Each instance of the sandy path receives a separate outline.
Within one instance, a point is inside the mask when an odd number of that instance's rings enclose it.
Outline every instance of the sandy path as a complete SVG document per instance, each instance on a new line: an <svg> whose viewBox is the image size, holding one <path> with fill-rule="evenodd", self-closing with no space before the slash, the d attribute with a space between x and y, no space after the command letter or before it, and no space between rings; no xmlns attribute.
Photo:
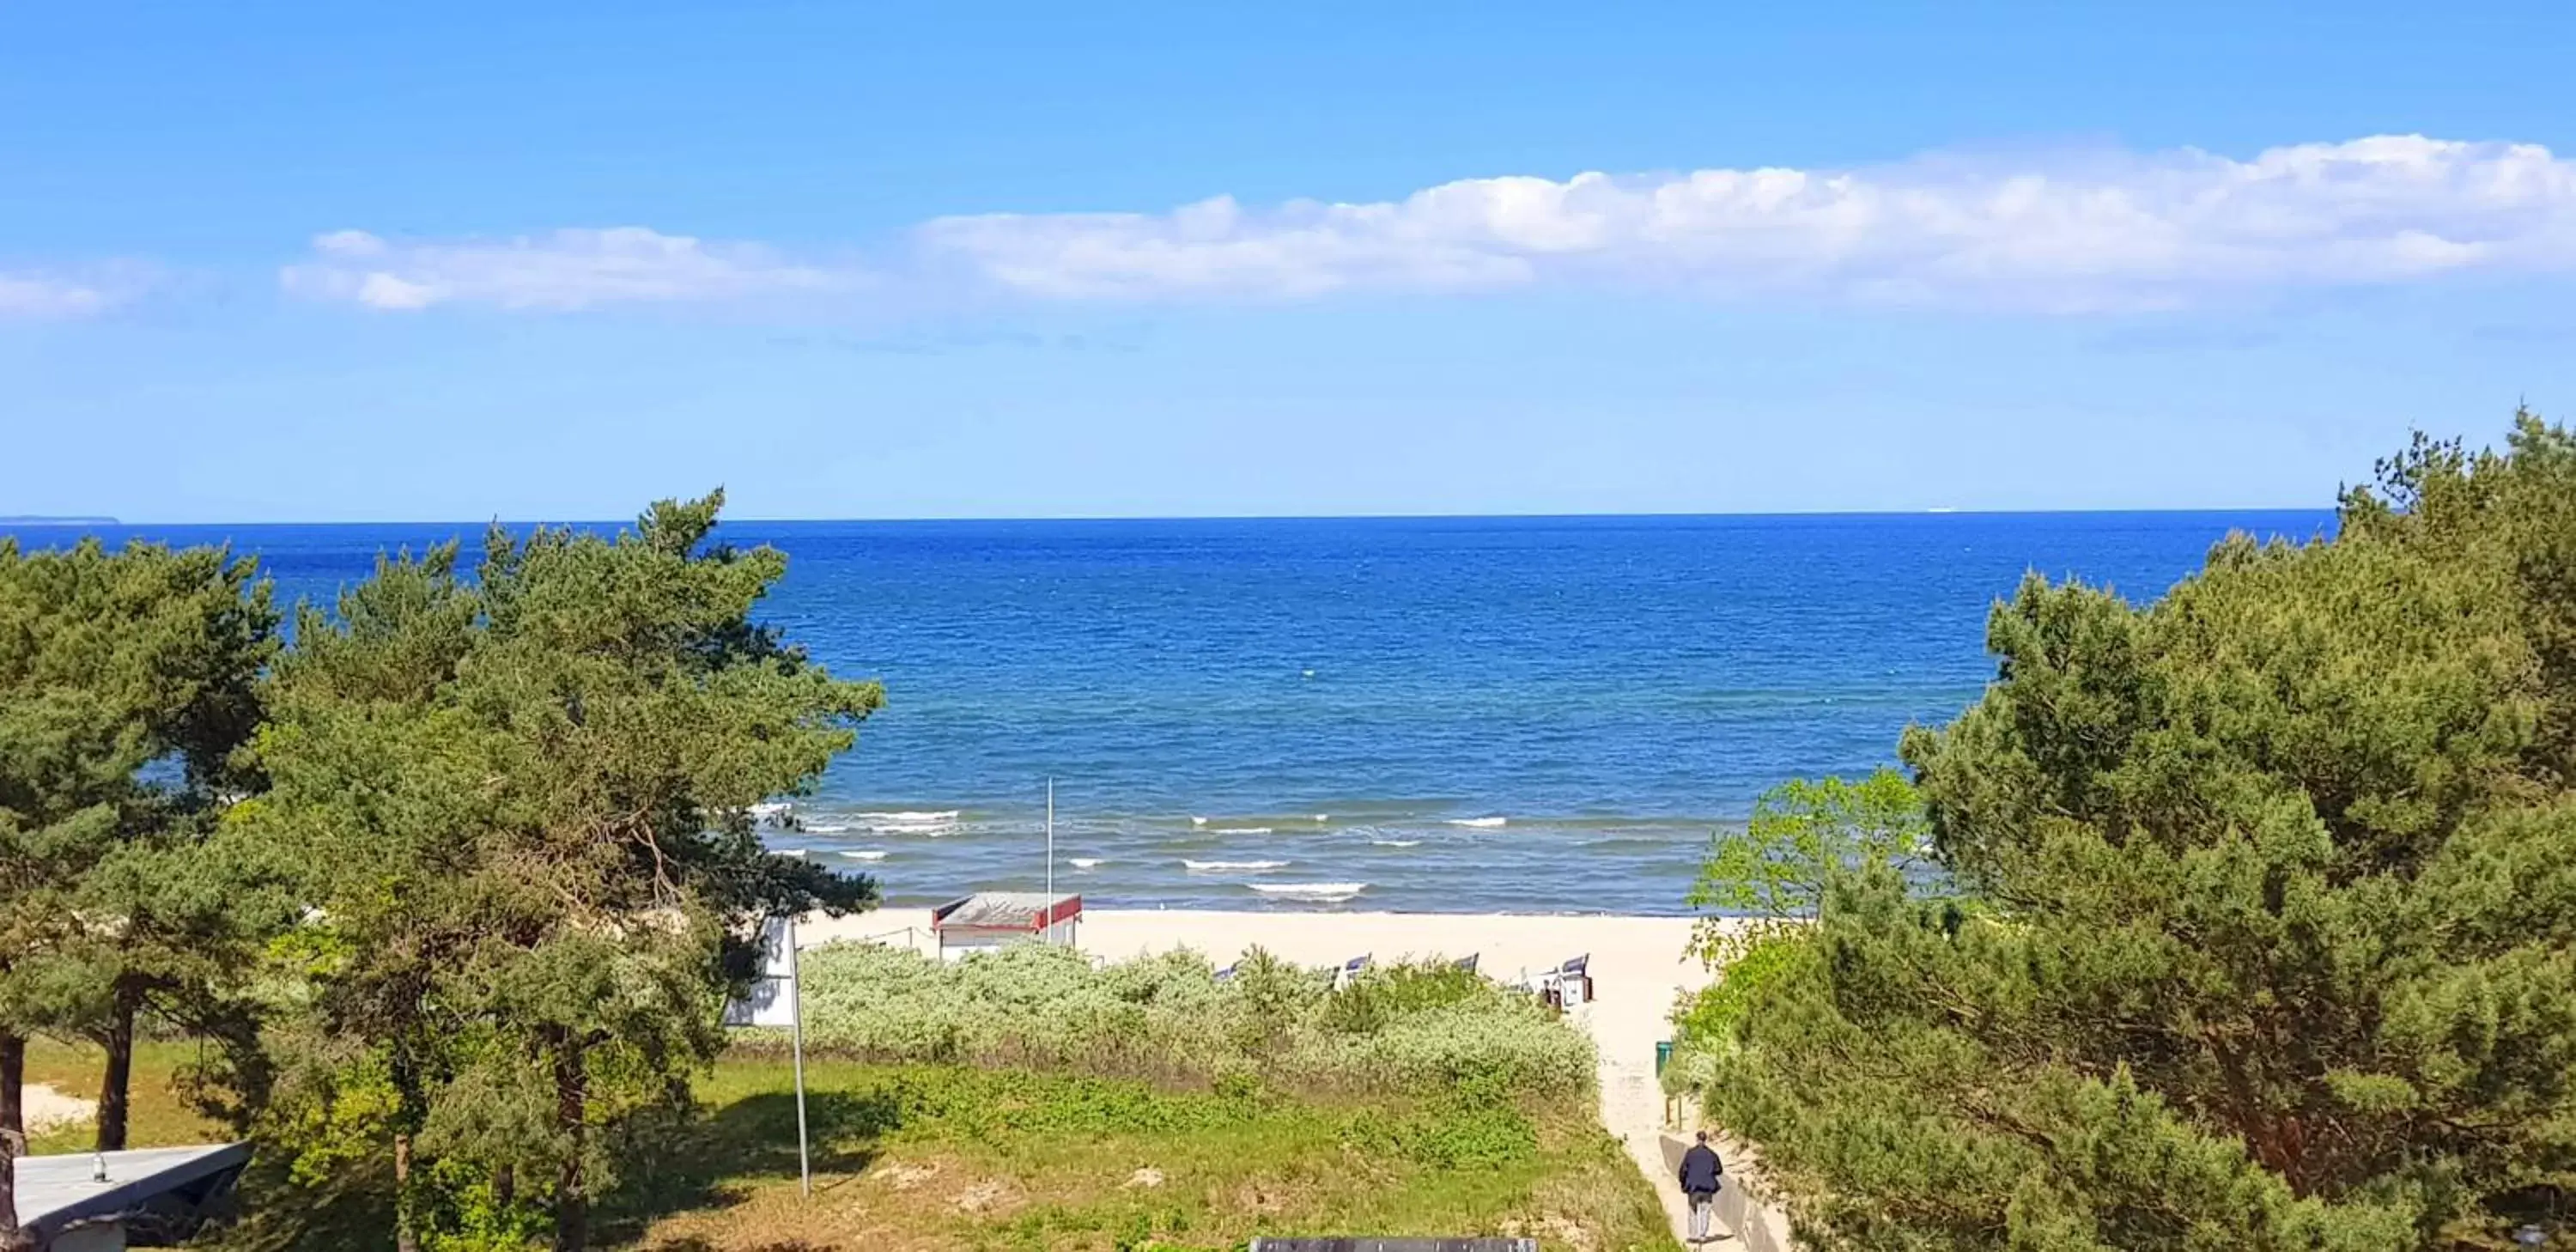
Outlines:
<svg viewBox="0 0 2576 1252"><path fill-rule="evenodd" d="M1655 1043L1669 1037L1668 1013L1677 995L1707 985L1709 972L1682 954L1694 923L1686 918L1136 910L1086 913L1077 940L1085 951L1113 959L1182 947L1196 948L1222 965L1254 944L1302 965L1333 965L1366 953L1383 962L1404 956L1479 957L1481 972L1506 981L1588 954L1597 999L1575 1015L1596 1039L1602 1120L1655 1188L1680 1238L1685 1204L1664 1161L1662 1092L1654 1074ZM866 936L931 950L927 910L896 908L839 920L811 919L800 928L800 945Z"/></svg>
<svg viewBox="0 0 2576 1252"><path fill-rule="evenodd" d="M93 1101L63 1094L48 1085L40 1083L25 1083L22 1088L22 1115L29 1135L41 1134L65 1125L91 1121L96 1111Z"/></svg>

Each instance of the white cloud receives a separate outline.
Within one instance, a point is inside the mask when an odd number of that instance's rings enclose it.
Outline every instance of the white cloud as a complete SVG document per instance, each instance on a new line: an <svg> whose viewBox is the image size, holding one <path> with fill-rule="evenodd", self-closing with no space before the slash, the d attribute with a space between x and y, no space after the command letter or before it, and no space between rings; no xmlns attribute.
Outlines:
<svg viewBox="0 0 2576 1252"><path fill-rule="evenodd" d="M129 302L150 285L151 276L147 268L131 263L120 263L77 275L43 272L0 272L0 320L65 320L94 316Z"/></svg>
<svg viewBox="0 0 2576 1252"><path fill-rule="evenodd" d="M1223 196L1160 214L988 215L935 219L915 239L930 257L1021 293L1059 299L1293 298L1346 290L1460 291L1572 282L1651 284L1719 295L1797 293L1856 300L2076 310L2168 306L2223 292L2402 281L2455 272L2576 270L2576 166L2539 146L2388 136L2272 149L2244 162L2194 151L2056 157L2012 163L1935 158L1860 170L1715 169L1656 176L1499 177L1440 184L1395 201L1348 205L1303 201L1252 211Z"/></svg>
<svg viewBox="0 0 2576 1252"><path fill-rule="evenodd" d="M845 288L853 277L849 272L788 261L768 247L746 243L713 243L638 227L561 229L534 238L392 241L361 230L341 230L316 237L311 260L284 268L280 278L288 291L388 310L415 310L446 303L482 304L521 310L575 310L616 303L714 301Z"/></svg>
<svg viewBox="0 0 2576 1252"><path fill-rule="evenodd" d="M1000 214L938 218L916 228L873 270L793 258L754 242L712 242L636 227L573 229L509 239L389 239L357 229L317 236L310 257L281 271L289 291L391 311L468 303L516 310L569 310L632 302L703 302L866 290L917 304L1001 294L1068 301L1294 299L1350 291L1471 292L1580 284L1656 288L1721 298L1783 295L1860 302L2074 311L2179 306L2231 293L2416 281L2455 273L2576 273L2576 164L2536 145L2382 137L2276 148L2242 161L2200 152L2053 154L1977 159L1946 155L1853 170L1715 169L1656 175L1509 176L1444 183L1393 201L1248 207L1224 195L1161 213Z"/></svg>

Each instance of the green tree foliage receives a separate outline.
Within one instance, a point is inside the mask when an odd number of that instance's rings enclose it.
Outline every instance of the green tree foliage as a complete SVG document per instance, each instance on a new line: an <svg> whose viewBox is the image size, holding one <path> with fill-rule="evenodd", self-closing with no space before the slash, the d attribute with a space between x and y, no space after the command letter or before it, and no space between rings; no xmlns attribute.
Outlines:
<svg viewBox="0 0 2576 1252"><path fill-rule="evenodd" d="M2576 1194L2576 520L2576 438L2525 414L2503 454L2422 441L2344 499L2338 538L2299 545L2226 540L2197 575L2144 609L2089 587L2029 580L1989 625L2000 676L1982 700L1944 730L1910 730L1901 746L1929 809L1934 852L1962 898L1921 899L1880 865L1829 874L1808 959L1789 961L1736 1019L1707 1091L1713 1113L1760 1142L1816 1247L1860 1249L2491 1249L2535 1238L2576 1247L2565 1223Z"/></svg>
<svg viewBox="0 0 2576 1252"><path fill-rule="evenodd" d="M1857 782L1837 777L1814 780L1797 779L1775 786L1758 797L1744 830L1719 833L1686 900L1704 913L1694 932L1693 952L1714 963L1729 963L1748 945L1812 918L1820 909L1828 883L1838 874L1879 863L1906 875L1920 875L1929 869L1930 827L1919 796L1901 771L1883 767Z"/></svg>
<svg viewBox="0 0 2576 1252"><path fill-rule="evenodd" d="M1695 928L1690 951L1718 971L1715 981L1675 1007L1676 1053L1662 1078L1669 1092L1705 1089L1719 1053L1731 1047L1739 1021L1763 995L1813 957L1813 926L1832 883L1870 867L1887 867L1909 885L1925 887L1938 878L1928 859L1931 827L1920 796L1901 770L1882 768L1863 779L1790 780L1760 795L1743 830L1717 834L1687 901L1704 912Z"/></svg>
<svg viewBox="0 0 2576 1252"><path fill-rule="evenodd" d="M874 885L762 850L749 813L756 802L808 788L882 698L876 684L838 681L749 615L785 567L775 550L736 551L710 539L722 497L658 505L617 537L541 528L518 540L495 528L477 579L460 576L454 545L380 562L374 578L345 592L336 617L304 609L295 652L280 663L258 754L272 789L243 819L300 877L315 914L276 950L309 993L276 1040L289 1062L274 1120L319 1172L362 1150L391 1155L401 1197L398 1240L524 1231L536 1204L561 1248L584 1244L590 1197L609 1180L621 1138L685 1110L689 1077L717 1051L722 993L748 971L758 919L784 911L866 907Z"/></svg>
<svg viewBox="0 0 2576 1252"><path fill-rule="evenodd" d="M34 1031L91 1035L109 1046L107 1078L100 1100L99 1147L121 1148L134 1023L144 1009L242 1041L249 1035L235 1009L241 962L225 959L262 930L261 899L237 876L211 832L219 803L253 784L240 751L259 715L254 682L272 650L275 616L249 562L212 548L178 550L137 543L112 552L93 539L60 551L21 552L14 541L0 540L0 1248L15 1239L11 1162L23 1136L19 1113L24 1037Z"/></svg>

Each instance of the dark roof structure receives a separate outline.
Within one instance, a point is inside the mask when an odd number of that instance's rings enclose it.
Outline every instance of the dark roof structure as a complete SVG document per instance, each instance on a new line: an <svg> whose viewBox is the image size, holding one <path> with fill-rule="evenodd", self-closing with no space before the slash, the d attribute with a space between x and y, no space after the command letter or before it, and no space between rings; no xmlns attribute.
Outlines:
<svg viewBox="0 0 2576 1252"><path fill-rule="evenodd" d="M248 1159L248 1144L231 1144L21 1157L15 1162L17 1217L40 1244L76 1226L109 1221L124 1223L137 1242L176 1243L193 1232L210 1204L225 1197Z"/></svg>

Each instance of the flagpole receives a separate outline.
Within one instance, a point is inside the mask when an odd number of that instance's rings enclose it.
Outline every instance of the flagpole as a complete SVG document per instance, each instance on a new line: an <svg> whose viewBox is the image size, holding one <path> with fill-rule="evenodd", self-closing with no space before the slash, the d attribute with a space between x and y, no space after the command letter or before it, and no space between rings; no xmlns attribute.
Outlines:
<svg viewBox="0 0 2576 1252"><path fill-rule="evenodd" d="M791 1033L799 1145L800 1183L802 1195L808 1199L812 1194L801 1020L801 979L798 966L796 920L792 915L787 919L785 937L789 969L789 991L791 999Z"/></svg>
<svg viewBox="0 0 2576 1252"><path fill-rule="evenodd" d="M1054 827L1055 802L1054 797L1054 780L1051 776L1047 781L1046 834L1046 902L1042 916L1046 921L1046 929L1050 932L1055 899L1053 884L1055 866ZM1048 942L1052 942L1051 932L1048 937Z"/></svg>

